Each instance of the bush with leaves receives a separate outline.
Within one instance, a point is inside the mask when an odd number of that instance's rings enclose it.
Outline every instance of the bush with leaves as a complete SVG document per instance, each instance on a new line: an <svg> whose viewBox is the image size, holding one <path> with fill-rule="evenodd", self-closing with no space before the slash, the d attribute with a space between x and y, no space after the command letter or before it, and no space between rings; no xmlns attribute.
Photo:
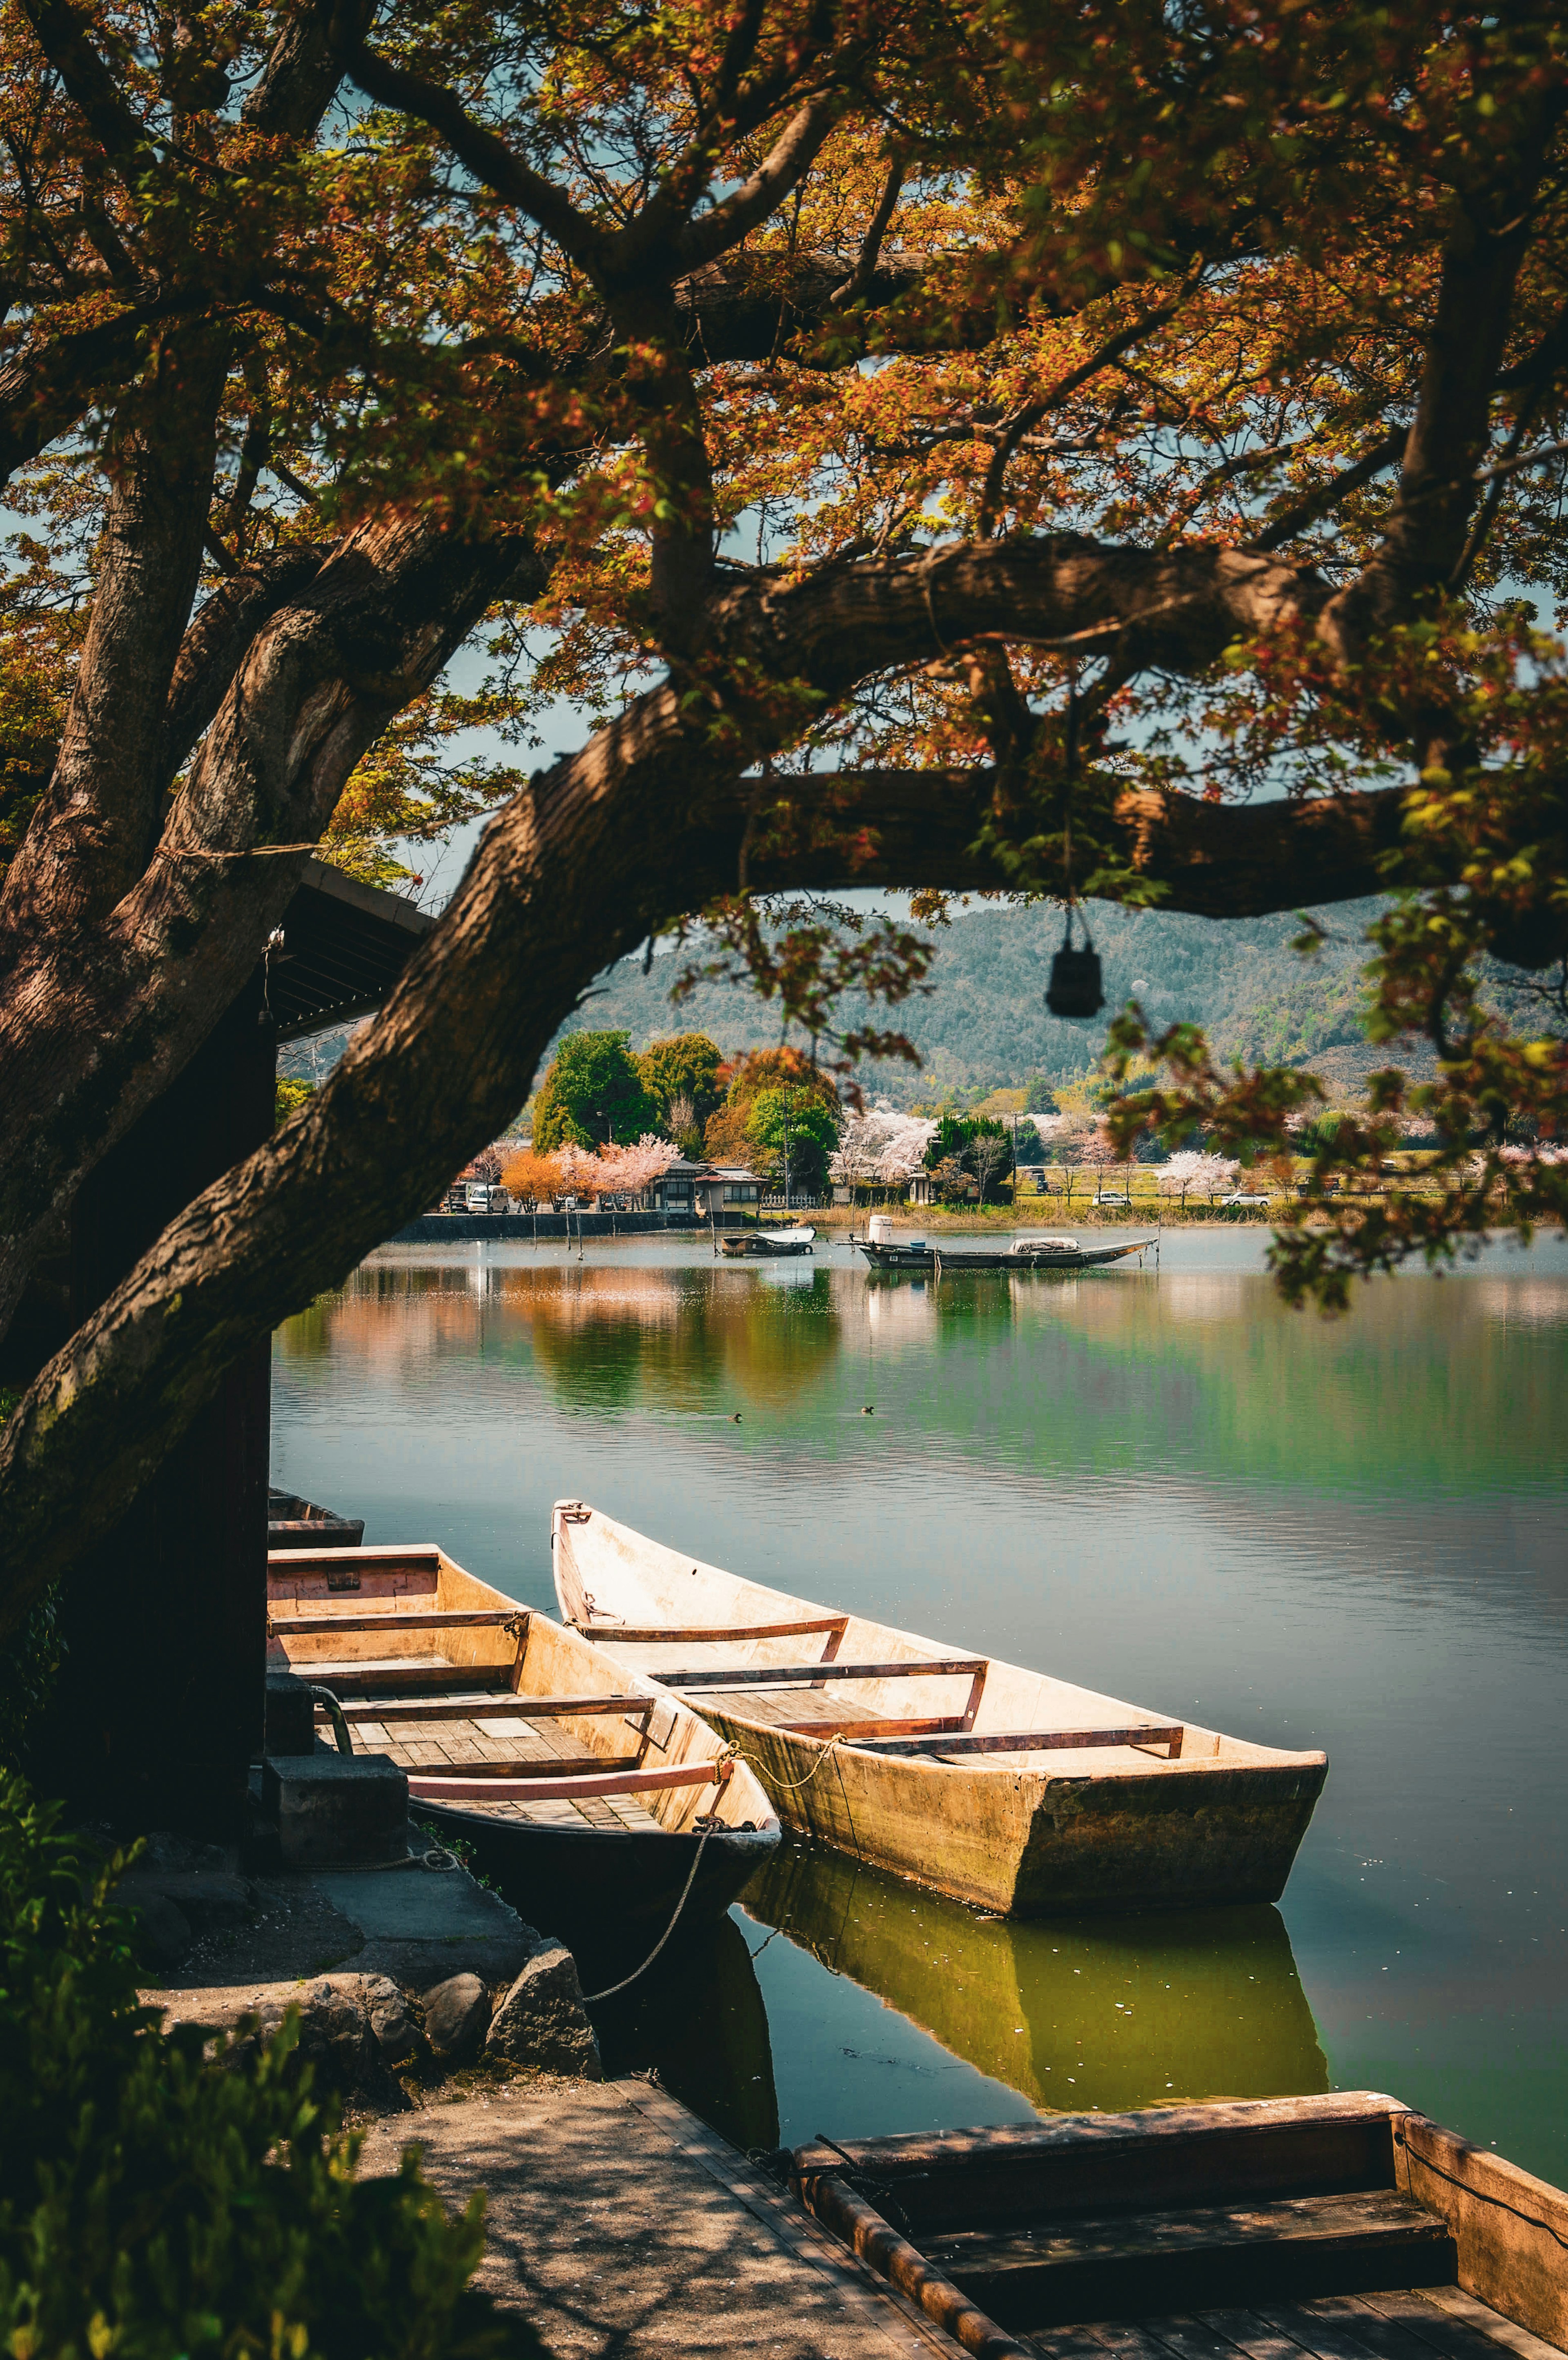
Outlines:
<svg viewBox="0 0 1568 2360"><path fill-rule="evenodd" d="M156 2016L138 2004L129 1918L112 1904L111 1888L126 1860L96 1861L59 1827L57 1808L38 1806L20 1777L0 1776L0 2353L24 2360L427 2360L519 2347L467 2282L482 2250L481 2198L453 2220L409 2158L396 2178L356 2180L357 2138L343 2133L296 2058L294 2016L272 2040L206 2056L198 2027L159 2029Z"/></svg>

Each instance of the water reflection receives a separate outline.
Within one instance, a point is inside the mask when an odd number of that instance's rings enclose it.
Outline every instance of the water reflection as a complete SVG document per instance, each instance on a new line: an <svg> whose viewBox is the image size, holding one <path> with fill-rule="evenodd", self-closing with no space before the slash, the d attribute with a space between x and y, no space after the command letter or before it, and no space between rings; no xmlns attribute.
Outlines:
<svg viewBox="0 0 1568 2360"><path fill-rule="evenodd" d="M745 1937L738 1924L727 1917L709 1931L671 1949L628 1993L596 2005L592 2014L608 2078L655 2069L663 2086L742 2150L780 2145L780 2121L766 2009Z"/></svg>
<svg viewBox="0 0 1568 2360"><path fill-rule="evenodd" d="M1554 2180L1568 2170L1568 1791L1552 1754L1568 1671L1568 1516L1563 1515L1563 1404L1568 1386L1568 1254L1557 1240L1444 1281L1418 1276L1366 1289L1345 1322L1284 1312L1262 1271L1259 1233L1166 1239L1162 1270L886 1281L836 1249L778 1269L716 1265L705 1240L588 1249L389 1250L280 1333L274 1360L274 1480L367 1517L370 1541L432 1537L512 1598L550 1608L549 1502L566 1493L752 1578L1274 1744L1325 1747L1332 1771L1280 1907L1336 2084L1387 2088ZM791 1894L761 1896L803 1939L753 1918L714 1955L715 2008L696 1971L636 2000L636 2046L674 2039L680 2074L755 2144L775 2098L783 2137L1024 2118L1036 2105L1321 2085L1322 2067L1275 1914L1181 1928L1027 1930L940 1916L952 1906L867 1878L834 1918L834 1863L795 1864Z"/></svg>
<svg viewBox="0 0 1568 2360"><path fill-rule="evenodd" d="M1025 1923L989 1916L808 1842L788 1841L744 1895L748 1913L811 1951L831 1973L847 1976L931 2034L946 2049L1042 2109L1116 2110L1189 2098L1306 2093L1328 2089L1328 2070L1279 1911L1266 1907L1151 1918Z"/></svg>

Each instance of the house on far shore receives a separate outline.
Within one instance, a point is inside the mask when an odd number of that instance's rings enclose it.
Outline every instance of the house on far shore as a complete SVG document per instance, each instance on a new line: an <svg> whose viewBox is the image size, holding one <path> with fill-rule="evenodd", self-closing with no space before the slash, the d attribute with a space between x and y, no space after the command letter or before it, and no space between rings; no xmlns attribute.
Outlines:
<svg viewBox="0 0 1568 2360"><path fill-rule="evenodd" d="M746 1168L694 1162L678 1156L646 1190L643 1202L652 1211L690 1213L703 1221L739 1218L758 1209L762 1184L761 1176Z"/></svg>
<svg viewBox="0 0 1568 2360"><path fill-rule="evenodd" d="M707 1165L678 1156L669 1165L662 1176L649 1185L643 1200L649 1209L659 1212L695 1212L695 1185L707 1169Z"/></svg>
<svg viewBox="0 0 1568 2360"><path fill-rule="evenodd" d="M743 1218L748 1212L755 1214L759 1208L762 1180L745 1167L707 1164L700 1167L694 1182L695 1208L699 1218L722 1223L727 1219Z"/></svg>

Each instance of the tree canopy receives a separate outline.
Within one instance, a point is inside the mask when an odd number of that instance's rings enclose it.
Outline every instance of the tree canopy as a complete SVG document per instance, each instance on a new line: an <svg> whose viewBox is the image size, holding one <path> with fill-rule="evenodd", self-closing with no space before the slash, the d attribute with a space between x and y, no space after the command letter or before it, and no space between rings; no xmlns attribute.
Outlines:
<svg viewBox="0 0 1568 2360"><path fill-rule="evenodd" d="M1561 506L1568 383L1564 32L1560 8L1257 0L833 0L415 6L411 0L219 0L197 15L103 0L23 0L5 21L0 200L8 270L0 451L18 532L0 598L1 1090L15 1119L0 1144L0 1318L84 1178L184 1065L249 977L315 846L368 863L459 809L496 808L447 911L312 1104L187 1209L32 1386L1 1439L0 1618L8 1619L121 1507L233 1360L422 1205L526 1097L540 1054L596 973L661 931L685 932L688 965L742 970L800 1031L847 1056L898 1035L834 1022L846 988L895 1007L923 985L920 939L826 897L867 883L911 888L926 918L952 892L1096 893L1223 918L1398 890L1366 969L1374 1029L1436 1043L1441 1188L1421 1203L1318 1205L1275 1249L1288 1291L1342 1301L1351 1277L1475 1232L1506 1209L1521 1228L1568 1200L1562 1166L1501 1160L1503 1117L1546 1135L1568 1116L1562 956L1568 942ZM1134 1011L1123 1022L1121 1123L1269 1153L1314 1098L1310 1076L1223 1070L1190 1030L1165 1036ZM1339 1161L1376 1171L1413 1092L1392 1050L1369 1120L1334 1135ZM585 715L580 749L531 770L542 716L569 698ZM1520 970L1511 1019L1476 999L1486 957Z"/></svg>
<svg viewBox="0 0 1568 2360"><path fill-rule="evenodd" d="M659 1111L644 1084L638 1060L629 1052L627 1032L587 1031L567 1035L561 1043L533 1105L533 1142L536 1153L546 1153L568 1142L583 1147L601 1147L612 1140L631 1143L650 1129Z"/></svg>
<svg viewBox="0 0 1568 2360"><path fill-rule="evenodd" d="M645 1089L663 1115L667 1117L672 1104L683 1098L690 1103L694 1123L699 1128L716 1109L725 1093L718 1076L724 1058L717 1043L703 1032L690 1032L652 1041L636 1061Z"/></svg>
<svg viewBox="0 0 1568 2360"><path fill-rule="evenodd" d="M770 1178L784 1179L786 1159L791 1187L808 1192L821 1191L826 1180L830 1158L839 1142L840 1124L838 1105L829 1105L822 1096L792 1084L762 1088L746 1103L745 1131L752 1151L751 1166Z"/></svg>

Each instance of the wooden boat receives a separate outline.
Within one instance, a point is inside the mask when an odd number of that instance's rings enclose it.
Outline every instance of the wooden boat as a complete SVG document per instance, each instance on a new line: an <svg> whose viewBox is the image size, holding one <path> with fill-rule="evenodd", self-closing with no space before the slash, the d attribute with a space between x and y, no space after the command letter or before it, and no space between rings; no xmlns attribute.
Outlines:
<svg viewBox="0 0 1568 2360"><path fill-rule="evenodd" d="M553 1519L554 1576L563 1615L619 1662L680 1695L742 1751L788 1821L844 1851L1006 1915L1275 1900L1282 1889L1327 1772L1322 1753L1287 1753L1165 1719L1109 1697L763 1587L674 1551L575 1501L557 1502Z"/></svg>
<svg viewBox="0 0 1568 2360"><path fill-rule="evenodd" d="M777 1258L811 1254L817 1232L814 1228L797 1225L790 1228L768 1230L760 1229L719 1233L718 1240L721 1254L731 1259Z"/></svg>
<svg viewBox="0 0 1568 2360"><path fill-rule="evenodd" d="M269 1666L299 1673L336 1702L355 1748L388 1754L408 1773L412 1815L469 1846L479 1867L516 1892L524 1917L572 1944L621 1930L640 1940L663 1929L707 1838L682 1922L718 1916L779 1841L779 1820L766 1796L745 1765L726 1760L712 1730L680 1701L638 1674L624 1672L588 1642L469 1576L434 1545L269 1554Z"/></svg>
<svg viewBox="0 0 1568 2360"><path fill-rule="evenodd" d="M1040 1235L1015 1238L1006 1248L951 1251L926 1240L858 1240L860 1250L874 1270L954 1273L970 1271L1075 1271L1111 1263L1146 1250L1155 1240L1141 1239L1108 1246L1085 1247L1072 1236Z"/></svg>
<svg viewBox="0 0 1568 2360"><path fill-rule="evenodd" d="M333 1511L269 1486L268 1534L269 1550L360 1547L364 1535L364 1519L342 1518Z"/></svg>
<svg viewBox="0 0 1568 2360"><path fill-rule="evenodd" d="M793 2154L788 2168L808 2209L977 2360L1554 2360L1568 2344L1568 2196L1381 2093L1361 2092L1167 2107L1126 2114L1077 2114L999 2129L839 2142L821 2137Z"/></svg>

